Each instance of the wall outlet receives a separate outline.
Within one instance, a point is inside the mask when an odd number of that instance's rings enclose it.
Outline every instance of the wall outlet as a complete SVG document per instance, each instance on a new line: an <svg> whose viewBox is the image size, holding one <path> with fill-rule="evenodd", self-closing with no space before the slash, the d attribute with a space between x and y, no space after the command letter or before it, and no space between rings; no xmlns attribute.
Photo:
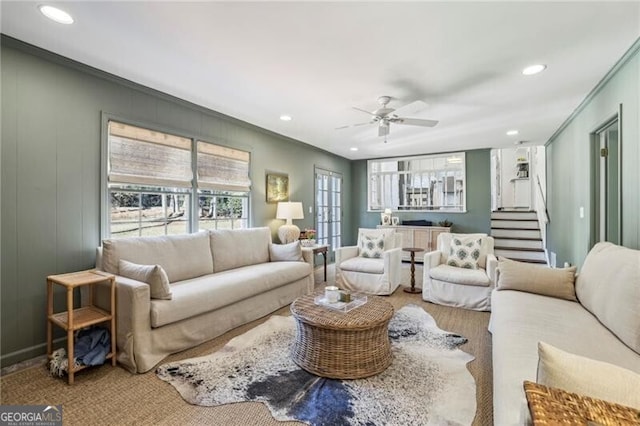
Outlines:
<svg viewBox="0 0 640 426"><path fill-rule="evenodd" d="M311 206L309 206L309 213L312 214L313 212L313 207Z"/></svg>
<svg viewBox="0 0 640 426"><path fill-rule="evenodd" d="M550 265L552 268L556 268L556 260L557 262L556 253L554 252L550 252L550 257L549 262L550 260Z"/></svg>
<svg viewBox="0 0 640 426"><path fill-rule="evenodd" d="M584 217L584 207L581 206L579 209L579 216L582 220Z"/></svg>

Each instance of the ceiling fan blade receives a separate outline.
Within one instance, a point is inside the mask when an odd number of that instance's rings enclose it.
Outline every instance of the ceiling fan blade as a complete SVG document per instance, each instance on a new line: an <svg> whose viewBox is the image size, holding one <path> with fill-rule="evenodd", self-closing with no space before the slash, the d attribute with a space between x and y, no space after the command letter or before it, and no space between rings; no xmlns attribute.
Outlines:
<svg viewBox="0 0 640 426"><path fill-rule="evenodd" d="M375 114L373 114L369 111L356 107L351 107L354 109L358 111L363 112L371 116L373 115Z"/></svg>
<svg viewBox="0 0 640 426"><path fill-rule="evenodd" d="M410 115L417 114L425 110L429 105L423 101L419 100L405 105L395 110L394 115Z"/></svg>
<svg viewBox="0 0 640 426"><path fill-rule="evenodd" d="M370 124L374 123L374 121L371 121L367 122L359 123L348 125L342 126L335 128L335 130L339 130L348 128L361 126Z"/></svg>
<svg viewBox="0 0 640 426"><path fill-rule="evenodd" d="M393 117L390 121L399 124L412 125L417 126L430 127L434 127L440 122L436 120L423 119L413 118Z"/></svg>

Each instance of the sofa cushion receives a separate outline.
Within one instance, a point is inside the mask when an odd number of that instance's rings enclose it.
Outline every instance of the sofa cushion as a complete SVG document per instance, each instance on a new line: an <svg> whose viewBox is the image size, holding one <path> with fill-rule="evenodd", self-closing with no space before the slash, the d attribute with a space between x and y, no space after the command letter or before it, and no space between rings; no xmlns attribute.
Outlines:
<svg viewBox="0 0 640 426"><path fill-rule="evenodd" d="M537 374L537 382L546 386L562 389L566 391L628 406L633 408L640 409L640 375L629 370L609 363L591 359L563 351L553 346L539 341L538 346L539 360Z"/></svg>
<svg viewBox="0 0 640 426"><path fill-rule="evenodd" d="M378 274L384 274L384 259L380 258L369 258L358 256L356 257L350 258L340 263L340 269L344 271L361 272L365 273Z"/></svg>
<svg viewBox="0 0 640 426"><path fill-rule="evenodd" d="M598 318L602 323L625 343L636 352L640 354L640 251L618 246L611 243L598 243L592 249L587 256L576 282L576 291L577 297L581 304Z"/></svg>
<svg viewBox="0 0 640 426"><path fill-rule="evenodd" d="M245 266L269 262L269 246L271 243L271 232L269 228L265 227L255 228L228 230L210 230L210 237L211 251L213 255L214 272L220 272L240 267Z"/></svg>
<svg viewBox="0 0 640 426"><path fill-rule="evenodd" d="M302 254L302 249L301 245L299 241L295 241L288 244L269 244L269 256L271 262L284 261L304 261Z"/></svg>
<svg viewBox="0 0 640 426"><path fill-rule="evenodd" d="M498 275L497 290L516 290L565 299L573 301L577 301L574 284L576 267L564 268L558 269L500 258L498 265Z"/></svg>
<svg viewBox="0 0 640 426"><path fill-rule="evenodd" d="M230 305L237 302L282 286L308 277L311 272L311 266L305 262L269 262L242 267L172 284L173 300L151 300L151 327L159 327Z"/></svg>
<svg viewBox="0 0 640 426"><path fill-rule="evenodd" d="M470 238L462 239L453 237L450 244L449 253L446 264L453 267L468 269L478 269L478 263L481 252L481 238Z"/></svg>
<svg viewBox="0 0 640 426"><path fill-rule="evenodd" d="M468 269L441 264L436 267L429 270L429 276L433 279L440 281L457 284L488 287L492 283L484 269Z"/></svg>
<svg viewBox="0 0 640 426"><path fill-rule="evenodd" d="M163 268L159 265L141 265L129 262L121 259L119 262L120 275L132 279L143 282L149 285L150 289L150 297L153 299L171 299L172 297L169 280Z"/></svg>
<svg viewBox="0 0 640 426"><path fill-rule="evenodd" d="M363 235L360 240L359 255L365 258L382 258L385 250L385 246L384 235L374 236L367 235Z"/></svg>
<svg viewBox="0 0 640 426"><path fill-rule="evenodd" d="M209 242L209 236L204 231L200 233L151 237L136 237L117 239L109 239L103 240L103 250L102 265L104 271L119 275L119 260L123 259L133 263L145 265L160 265L165 271L170 282L180 281L213 273L213 264Z"/></svg>
<svg viewBox="0 0 640 426"><path fill-rule="evenodd" d="M490 327L492 334L493 361L494 423L498 425L524 424L521 415L527 411L523 385L524 379L535 382L538 362L538 342L543 341L569 352L590 358L614 364L640 374L640 356L628 347L599 322L597 318L577 303L562 299L518 291L507 290L492 292Z"/></svg>

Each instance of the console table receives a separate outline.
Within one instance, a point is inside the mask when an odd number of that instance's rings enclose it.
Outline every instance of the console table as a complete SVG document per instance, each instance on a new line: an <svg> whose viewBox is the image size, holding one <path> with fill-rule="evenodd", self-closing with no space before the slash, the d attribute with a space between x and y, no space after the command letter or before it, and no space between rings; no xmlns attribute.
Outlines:
<svg viewBox="0 0 640 426"><path fill-rule="evenodd" d="M450 227L426 226L412 226L400 225L394 226L382 225L378 225L377 228L380 229L390 228L395 230L399 234L403 235L402 247L422 248L426 253L437 250L437 238L440 233L452 231ZM407 261L411 261L411 254L408 252L403 252L402 256L402 260ZM423 259L421 255L414 261L422 263Z"/></svg>

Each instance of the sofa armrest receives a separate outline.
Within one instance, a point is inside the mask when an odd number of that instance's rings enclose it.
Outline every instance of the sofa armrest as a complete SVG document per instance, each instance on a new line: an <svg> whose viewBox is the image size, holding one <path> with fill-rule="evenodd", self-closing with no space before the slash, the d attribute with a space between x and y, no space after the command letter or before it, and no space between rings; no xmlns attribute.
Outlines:
<svg viewBox="0 0 640 426"><path fill-rule="evenodd" d="M348 259L353 258L358 256L358 246L348 246L346 247L335 248L335 262L336 268L339 268L339 265L344 261Z"/></svg>
<svg viewBox="0 0 640 426"><path fill-rule="evenodd" d="M426 272L430 269L437 267L441 262L441 251L437 250L435 251L428 252L424 254L424 260L423 267Z"/></svg>
<svg viewBox="0 0 640 426"><path fill-rule="evenodd" d="M486 263L486 271L491 281L491 287L497 287L497 270L498 262L496 256L493 254L487 254Z"/></svg>
<svg viewBox="0 0 640 426"><path fill-rule="evenodd" d="M146 283L116 275L116 340L118 351L118 361L131 371L137 371L137 367L135 362L133 345L142 343L137 341L137 337L147 333L151 329L150 316L151 309L150 286ZM94 286L95 305L109 311L110 295L108 283L99 283ZM82 292L82 305L89 303L88 292Z"/></svg>
<svg viewBox="0 0 640 426"><path fill-rule="evenodd" d="M394 285L400 283L401 279L402 249L399 247L390 250L386 250L383 254L384 262L384 271L388 274L389 278L389 282Z"/></svg>
<svg viewBox="0 0 640 426"><path fill-rule="evenodd" d="M315 255L311 249L302 249L302 254L304 261L310 265L311 267L311 282L310 287L308 293L312 292L315 285Z"/></svg>

